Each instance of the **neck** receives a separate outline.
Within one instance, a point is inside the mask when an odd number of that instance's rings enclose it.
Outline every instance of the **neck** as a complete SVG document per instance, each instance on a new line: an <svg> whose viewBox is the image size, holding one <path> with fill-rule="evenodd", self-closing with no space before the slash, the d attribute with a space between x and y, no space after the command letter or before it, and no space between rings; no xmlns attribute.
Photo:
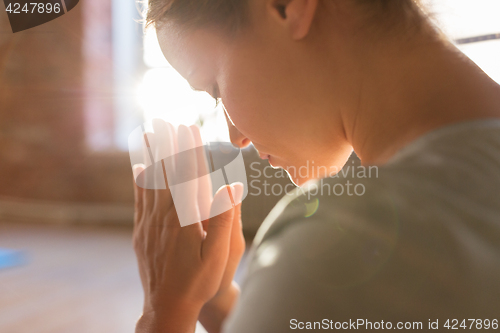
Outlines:
<svg viewBox="0 0 500 333"><path fill-rule="evenodd" d="M429 27L420 32L413 38L406 39L398 38L381 42L367 49L364 43L365 48L352 53L353 64L364 64L362 68L350 67L352 73L350 83L356 86L358 93L345 103L341 115L346 137L364 164L383 164L399 150L420 136L434 129L458 122L491 117L500 117L500 86L496 83L452 44L437 38L434 30Z"/></svg>

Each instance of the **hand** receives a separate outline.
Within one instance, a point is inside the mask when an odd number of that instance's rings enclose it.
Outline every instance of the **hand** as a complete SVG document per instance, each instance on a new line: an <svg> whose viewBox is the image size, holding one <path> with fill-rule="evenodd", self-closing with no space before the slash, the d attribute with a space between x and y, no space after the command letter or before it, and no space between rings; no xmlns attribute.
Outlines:
<svg viewBox="0 0 500 333"><path fill-rule="evenodd" d="M133 242L139 264L139 269L145 294L144 315L138 326L138 330L142 327L141 323L148 322L147 327L160 327L165 330L168 325L171 332L194 329L198 315L202 307L217 294L231 285L231 280L242 252L241 247L239 209L232 206L226 191L233 193L235 202L241 202L242 184L236 184L219 189L210 206L211 194L207 200L208 186L199 183L173 194L189 200L181 201L187 206L182 208L184 215L195 219L205 215L207 207L230 207L225 212L202 223L194 223L181 228L174 200L169 188L162 190L147 190L135 185L136 207L135 224ZM199 132L192 128L180 126L177 137L170 124L155 122L155 135L148 134L149 147L157 147L166 145L169 152L186 151L186 158L174 159L165 159L161 164L165 170L176 170L193 179L197 178L197 172L200 167L200 159L194 148L199 139ZM136 166L133 171L139 184L139 177L146 177L141 181L148 184L152 179L156 184L164 173L155 172L153 165L145 171L143 166ZM165 323L155 322L161 316ZM161 141L162 145L155 145L155 140ZM237 233L233 229L233 224L237 224ZM233 242L235 238L233 252L230 251Z"/></svg>
<svg viewBox="0 0 500 333"><path fill-rule="evenodd" d="M229 289L235 287L233 280L236 271L246 248L242 227L241 216L241 199L243 196L244 186L240 183L233 184L235 191L232 196L235 198L235 207L230 242L230 249L226 266L219 290L218 291L214 298L216 298L228 293ZM203 206L208 207L210 205L205 198L211 198L211 184L209 184L210 178L205 179L200 178L198 195L199 199L199 202L203 202ZM202 141L200 132L197 126L194 125L190 127L197 147L202 146ZM199 156L198 161L199 168L206 168L203 156ZM204 220L202 223L204 231L207 231L209 220Z"/></svg>
<svg viewBox="0 0 500 333"><path fill-rule="evenodd" d="M217 333L221 331L222 325L236 302L240 292L239 286L233 280L234 276L245 250L245 241L242 230L241 219L241 201L235 208L232 227L229 253L225 271L217 294L209 301L202 308L198 319L204 327L209 333ZM236 184L235 188L236 192L235 197L242 198L243 186L240 184Z"/></svg>
<svg viewBox="0 0 500 333"><path fill-rule="evenodd" d="M198 319L204 327L209 333L216 333L220 332L223 322L231 311L239 295L239 287L233 280L236 271L246 248L245 241L242 230L241 215L241 200L244 189L241 183L234 184L235 192L233 194L235 198L241 198L236 203L231 234L229 254L226 266L219 289L214 297L207 302L201 309ZM204 202L203 206L207 206L207 201L202 198L208 198L211 193L211 185L200 179L199 188L200 190L198 196L200 201ZM197 126L190 126L194 137L196 146L201 146L202 142L199 130ZM206 233L209 220L201 222ZM200 156L199 161L200 168L207 167L202 163L200 164L204 159Z"/></svg>

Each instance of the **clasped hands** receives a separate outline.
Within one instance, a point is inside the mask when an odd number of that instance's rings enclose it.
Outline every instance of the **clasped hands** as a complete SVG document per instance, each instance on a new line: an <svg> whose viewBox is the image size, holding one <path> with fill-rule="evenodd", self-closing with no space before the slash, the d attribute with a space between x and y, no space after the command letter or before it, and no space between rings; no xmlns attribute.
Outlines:
<svg viewBox="0 0 500 333"><path fill-rule="evenodd" d="M223 320L231 308L238 294L238 289L232 280L245 249L241 223L241 202L243 194L243 184L237 183L221 187L212 198L212 185L209 176L201 177L196 175L207 175L207 162L202 149L195 149L203 146L199 129L195 126L187 127L182 125L177 128L165 121L154 119L153 124L154 133L145 134L149 154L156 156L173 156L146 168L142 165L134 165L135 214L133 245L138 261L139 270L145 297L143 314L137 325L136 332L193 332L198 318L209 332L219 331ZM175 179L192 179L186 186L169 188L168 183ZM165 189L144 189L139 184L158 184L166 181ZM197 222L181 227L179 216L183 219L188 218ZM208 217L222 211L218 216Z"/></svg>

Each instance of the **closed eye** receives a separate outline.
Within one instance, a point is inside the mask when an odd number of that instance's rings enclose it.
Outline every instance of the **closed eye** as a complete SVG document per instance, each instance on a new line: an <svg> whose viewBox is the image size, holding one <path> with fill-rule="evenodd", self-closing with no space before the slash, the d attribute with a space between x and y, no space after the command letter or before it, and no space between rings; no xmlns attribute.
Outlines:
<svg viewBox="0 0 500 333"><path fill-rule="evenodd" d="M212 89L212 93L211 95L215 100L215 106L216 108L219 104L221 100L218 86L215 84Z"/></svg>
<svg viewBox="0 0 500 333"><path fill-rule="evenodd" d="M199 92L208 92L211 97L214 98L215 102L215 106L216 108L219 104L221 99L219 95L219 90L217 85L216 84L210 89L210 92L209 92L205 90L198 89L189 84L191 89L194 91Z"/></svg>

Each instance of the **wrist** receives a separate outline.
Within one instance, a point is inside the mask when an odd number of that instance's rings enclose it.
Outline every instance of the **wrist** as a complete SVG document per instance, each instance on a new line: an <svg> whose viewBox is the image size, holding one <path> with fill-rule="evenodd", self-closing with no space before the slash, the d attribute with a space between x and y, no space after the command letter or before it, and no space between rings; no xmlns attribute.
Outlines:
<svg viewBox="0 0 500 333"><path fill-rule="evenodd" d="M181 333L194 332L201 307L190 305L192 306L180 305L178 306L159 307L153 308L147 306L144 308L143 313L139 319L136 326L136 333L161 333L165 332L174 333Z"/></svg>
<svg viewBox="0 0 500 333"><path fill-rule="evenodd" d="M239 296L240 292L240 288L238 284L233 280L230 286L224 290L220 290L214 297L203 306L202 311L208 308L215 309L228 308L228 305L232 305L236 300Z"/></svg>
<svg viewBox="0 0 500 333"><path fill-rule="evenodd" d="M233 281L229 288L222 290L201 308L199 316L199 321L209 333L215 333L220 332L223 323L230 313L234 306L240 294L240 289L237 283Z"/></svg>

